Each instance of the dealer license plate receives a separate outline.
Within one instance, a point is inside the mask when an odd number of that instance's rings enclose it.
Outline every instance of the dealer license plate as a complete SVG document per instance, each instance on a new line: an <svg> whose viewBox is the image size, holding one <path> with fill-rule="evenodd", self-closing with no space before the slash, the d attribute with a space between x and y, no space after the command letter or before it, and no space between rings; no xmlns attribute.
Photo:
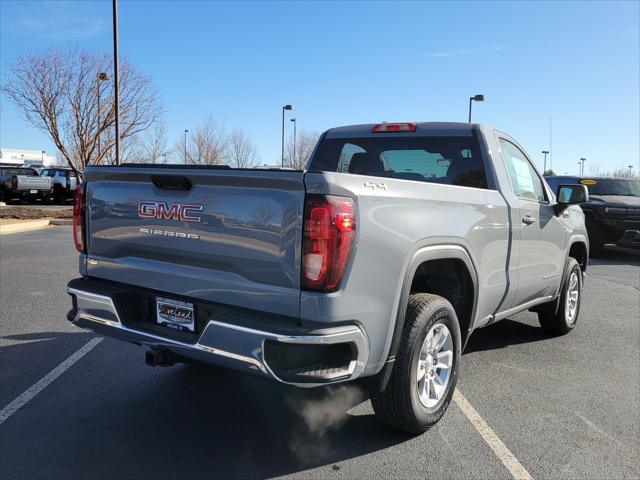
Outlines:
<svg viewBox="0 0 640 480"><path fill-rule="evenodd" d="M185 331L195 332L195 324L194 305L191 303L173 299L160 297L156 297L156 305L157 315L156 320L158 324L178 330Z"/></svg>

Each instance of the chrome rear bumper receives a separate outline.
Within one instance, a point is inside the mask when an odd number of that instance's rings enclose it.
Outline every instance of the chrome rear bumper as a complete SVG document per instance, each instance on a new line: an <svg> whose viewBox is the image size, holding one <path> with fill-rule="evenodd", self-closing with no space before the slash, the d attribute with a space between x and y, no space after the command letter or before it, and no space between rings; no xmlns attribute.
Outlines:
<svg viewBox="0 0 640 480"><path fill-rule="evenodd" d="M299 328L299 332L282 332L251 328L246 326L227 323L210 317L208 323L195 343L186 343L145 331L130 328L122 322L113 300L109 294L97 293L93 287L90 291L69 286L68 293L75 298L74 309L69 318L76 326L94 331L100 334L113 337L130 342L155 348L164 348L179 355L207 363L233 368L276 380L280 382L305 387L309 387L358 378L364 370L368 356L368 346L366 338L361 329L355 325L345 325L317 330L306 330ZM353 354L353 358L341 368L325 369L318 375L318 370L306 369L299 380L276 373L277 369L268 363L265 357L265 345L267 341L282 345L326 345L348 344Z"/></svg>

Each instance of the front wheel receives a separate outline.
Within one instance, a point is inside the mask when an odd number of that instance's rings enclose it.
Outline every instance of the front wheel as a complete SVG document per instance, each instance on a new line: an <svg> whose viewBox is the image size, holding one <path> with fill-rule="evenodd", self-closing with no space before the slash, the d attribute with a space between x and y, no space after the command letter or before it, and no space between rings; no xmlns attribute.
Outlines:
<svg viewBox="0 0 640 480"><path fill-rule="evenodd" d="M555 335L564 335L571 331L576 325L580 311L581 300L582 296L582 271L576 259L569 257L567 262L565 278L561 287L560 299L556 309L541 309L538 313L539 322L544 331Z"/></svg>
<svg viewBox="0 0 640 480"><path fill-rule="evenodd" d="M376 415L389 426L414 434L420 434L427 430L443 416L448 407L456 385L461 352L461 335L458 321L455 311L449 302L440 296L429 294L413 294L409 299L402 338L390 378L384 390L376 390L371 393L371 400Z"/></svg>

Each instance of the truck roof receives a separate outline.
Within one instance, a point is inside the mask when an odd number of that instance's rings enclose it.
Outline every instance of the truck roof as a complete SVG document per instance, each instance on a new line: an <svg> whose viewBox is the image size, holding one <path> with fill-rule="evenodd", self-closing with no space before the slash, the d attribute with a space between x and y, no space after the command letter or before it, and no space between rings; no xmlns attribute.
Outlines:
<svg viewBox="0 0 640 480"><path fill-rule="evenodd" d="M634 178L614 176L604 176L600 175L592 176L568 175L549 175L544 178L570 179L574 179L579 180L585 179L586 180L590 179L597 180L637 180Z"/></svg>
<svg viewBox="0 0 640 480"><path fill-rule="evenodd" d="M478 124L462 122L411 122L416 124L416 131L412 132L376 133L372 134L372 128L379 123L406 123L404 122L381 122L377 123L373 123L343 126L330 129L326 132L326 138L364 137L386 135L400 136L433 135L456 136L471 136L473 126Z"/></svg>

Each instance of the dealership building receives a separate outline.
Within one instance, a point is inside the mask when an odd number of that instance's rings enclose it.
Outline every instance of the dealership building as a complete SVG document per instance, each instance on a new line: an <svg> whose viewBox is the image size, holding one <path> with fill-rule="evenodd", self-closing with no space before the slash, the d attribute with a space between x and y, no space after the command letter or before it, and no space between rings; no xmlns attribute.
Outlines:
<svg viewBox="0 0 640 480"><path fill-rule="evenodd" d="M47 155L44 150L37 150L13 148L6 148L2 147L0 150L0 163L13 163L25 165L35 165L52 166L58 164L57 156L53 155Z"/></svg>

